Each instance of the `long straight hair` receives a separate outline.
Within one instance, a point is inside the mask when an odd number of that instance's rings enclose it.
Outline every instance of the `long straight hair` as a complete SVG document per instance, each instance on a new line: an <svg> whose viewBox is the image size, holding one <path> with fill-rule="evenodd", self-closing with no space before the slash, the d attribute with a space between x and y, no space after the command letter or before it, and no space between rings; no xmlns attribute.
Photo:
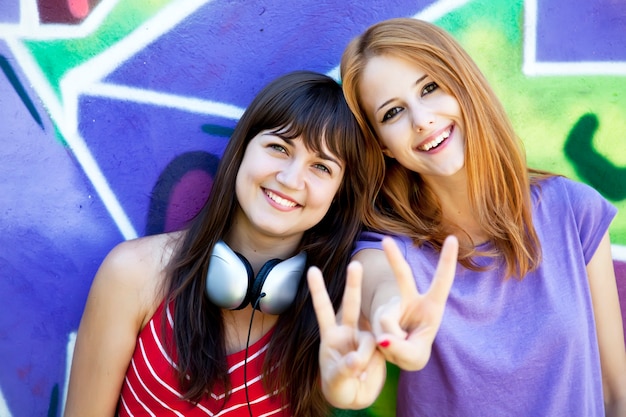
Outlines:
<svg viewBox="0 0 626 417"><path fill-rule="evenodd" d="M225 331L221 309L211 303L205 293L206 275L213 246L226 234L238 205L234 191L235 180L248 142L260 132L268 129L279 133L282 137L301 138L308 149L319 151L325 146L343 162L345 168L342 182L327 214L318 224L304 233L299 250L308 251L307 264L321 267L333 305L338 309L345 283L345 273L354 241L362 226L363 206L374 197L368 182L368 171L378 171L381 178L384 170L382 158L372 143L365 140L357 122L346 103L340 85L328 76L306 71L297 71L280 77L262 89L245 111L236 127L221 159L207 203L192 222L174 254L169 267L169 288L165 301L174 303L174 340L178 360L179 380L187 398L195 402L218 385L229 388L225 343ZM281 391L294 415L326 416L328 411L319 383L319 332L306 281L302 278L294 304L278 318L264 365L264 382L269 389Z"/></svg>
<svg viewBox="0 0 626 417"><path fill-rule="evenodd" d="M485 230L494 246L495 253L477 252L472 244L461 246L459 256L460 263L471 269L480 269L473 260L475 255L502 256L506 267L506 277L515 276L521 278L541 263L541 247L532 221L530 185L551 174L527 168L524 149L502 105L477 65L455 39L445 31L431 23L409 18L395 18L375 24L351 42L344 52L341 63L341 76L347 101L369 140L376 141L375 132L368 120L359 95L362 73L370 58L383 55L396 57L414 63L431 76L441 89L455 98L459 103L465 128L467 183L471 207L481 227ZM394 159L385 157L386 175L374 205L368 207L365 216L365 224L372 229L409 235L418 246L427 241L439 250L447 234L456 230L443 223L441 205L432 189L424 182L420 175L405 168Z"/></svg>

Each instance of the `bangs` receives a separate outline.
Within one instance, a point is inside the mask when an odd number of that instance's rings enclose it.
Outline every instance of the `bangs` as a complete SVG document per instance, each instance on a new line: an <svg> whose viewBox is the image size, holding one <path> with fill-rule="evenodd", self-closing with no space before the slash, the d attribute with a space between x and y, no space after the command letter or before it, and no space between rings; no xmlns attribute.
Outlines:
<svg viewBox="0 0 626 417"><path fill-rule="evenodd" d="M314 100L309 97L301 103L296 103L290 110L281 113L285 115L290 114L291 118L283 117L277 127L270 129L272 133L282 138L291 140L300 138L307 149L317 153L324 153L329 152L339 159L344 163L348 163L355 152L358 130L358 126L351 113L343 106L339 106L324 97Z"/></svg>
<svg viewBox="0 0 626 417"><path fill-rule="evenodd" d="M362 135L356 119L347 105L341 86L333 79L325 75L302 71L280 78L266 87L253 101L238 124L245 137L243 141L247 142L262 131L269 131L276 135L289 140L300 138L307 150L320 154L329 153L347 166L358 163L359 148L362 143Z"/></svg>

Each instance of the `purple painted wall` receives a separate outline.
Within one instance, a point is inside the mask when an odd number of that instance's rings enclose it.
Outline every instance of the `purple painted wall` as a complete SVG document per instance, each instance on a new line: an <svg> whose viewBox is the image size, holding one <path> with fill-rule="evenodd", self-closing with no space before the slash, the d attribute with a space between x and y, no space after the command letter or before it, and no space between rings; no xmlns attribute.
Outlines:
<svg viewBox="0 0 626 417"><path fill-rule="evenodd" d="M625 130L626 113L626 3L615 0L486 1L366 0L337 1L322 0L280 1L206 0L2 0L0 16L0 307L0 416L61 416L73 339L91 281L103 257L118 241L179 228L205 200L216 165L238 117L260 87L276 76L295 69L311 69L336 76L340 55L348 41L370 24L389 17L414 16L433 21L452 31L477 59L495 85L527 143L529 161L538 167L557 171L593 185L622 210L611 229L621 296L626 298L626 145L613 132ZM369 411L371 415L390 415L383 405ZM591 113L599 126L583 124Z"/></svg>

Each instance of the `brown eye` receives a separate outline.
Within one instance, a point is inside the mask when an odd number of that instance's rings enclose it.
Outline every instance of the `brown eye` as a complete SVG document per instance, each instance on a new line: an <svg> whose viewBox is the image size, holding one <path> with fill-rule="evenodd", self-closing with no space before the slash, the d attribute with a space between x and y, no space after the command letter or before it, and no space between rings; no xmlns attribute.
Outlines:
<svg viewBox="0 0 626 417"><path fill-rule="evenodd" d="M434 91L439 88L437 84L434 82L428 84L423 88L422 92L422 96L426 95Z"/></svg>
<svg viewBox="0 0 626 417"><path fill-rule="evenodd" d="M386 112L383 116L383 118L381 122L384 122L390 119L402 111L403 109L399 107L394 107Z"/></svg>

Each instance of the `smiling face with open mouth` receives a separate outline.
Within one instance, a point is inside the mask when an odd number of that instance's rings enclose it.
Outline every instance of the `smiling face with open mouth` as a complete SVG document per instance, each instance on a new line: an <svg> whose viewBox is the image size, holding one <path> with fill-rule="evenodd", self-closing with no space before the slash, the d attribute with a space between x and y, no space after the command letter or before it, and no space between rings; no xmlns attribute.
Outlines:
<svg viewBox="0 0 626 417"><path fill-rule="evenodd" d="M241 226L247 227L248 233L256 233L272 237L300 239L303 233L317 224L326 215L339 188L344 174L343 162L337 157L327 151L320 153L307 149L301 139L288 139L270 131L263 131L254 137L247 146L236 180L236 192L239 205L235 221Z"/></svg>
<svg viewBox="0 0 626 417"><path fill-rule="evenodd" d="M463 169L465 156L465 139L460 106L457 100L438 86L436 82L418 66L404 59L388 55L381 55L370 58L363 72L360 84L359 94L369 120L380 141L386 155L395 159L403 166L427 178L431 176L452 176Z"/></svg>

